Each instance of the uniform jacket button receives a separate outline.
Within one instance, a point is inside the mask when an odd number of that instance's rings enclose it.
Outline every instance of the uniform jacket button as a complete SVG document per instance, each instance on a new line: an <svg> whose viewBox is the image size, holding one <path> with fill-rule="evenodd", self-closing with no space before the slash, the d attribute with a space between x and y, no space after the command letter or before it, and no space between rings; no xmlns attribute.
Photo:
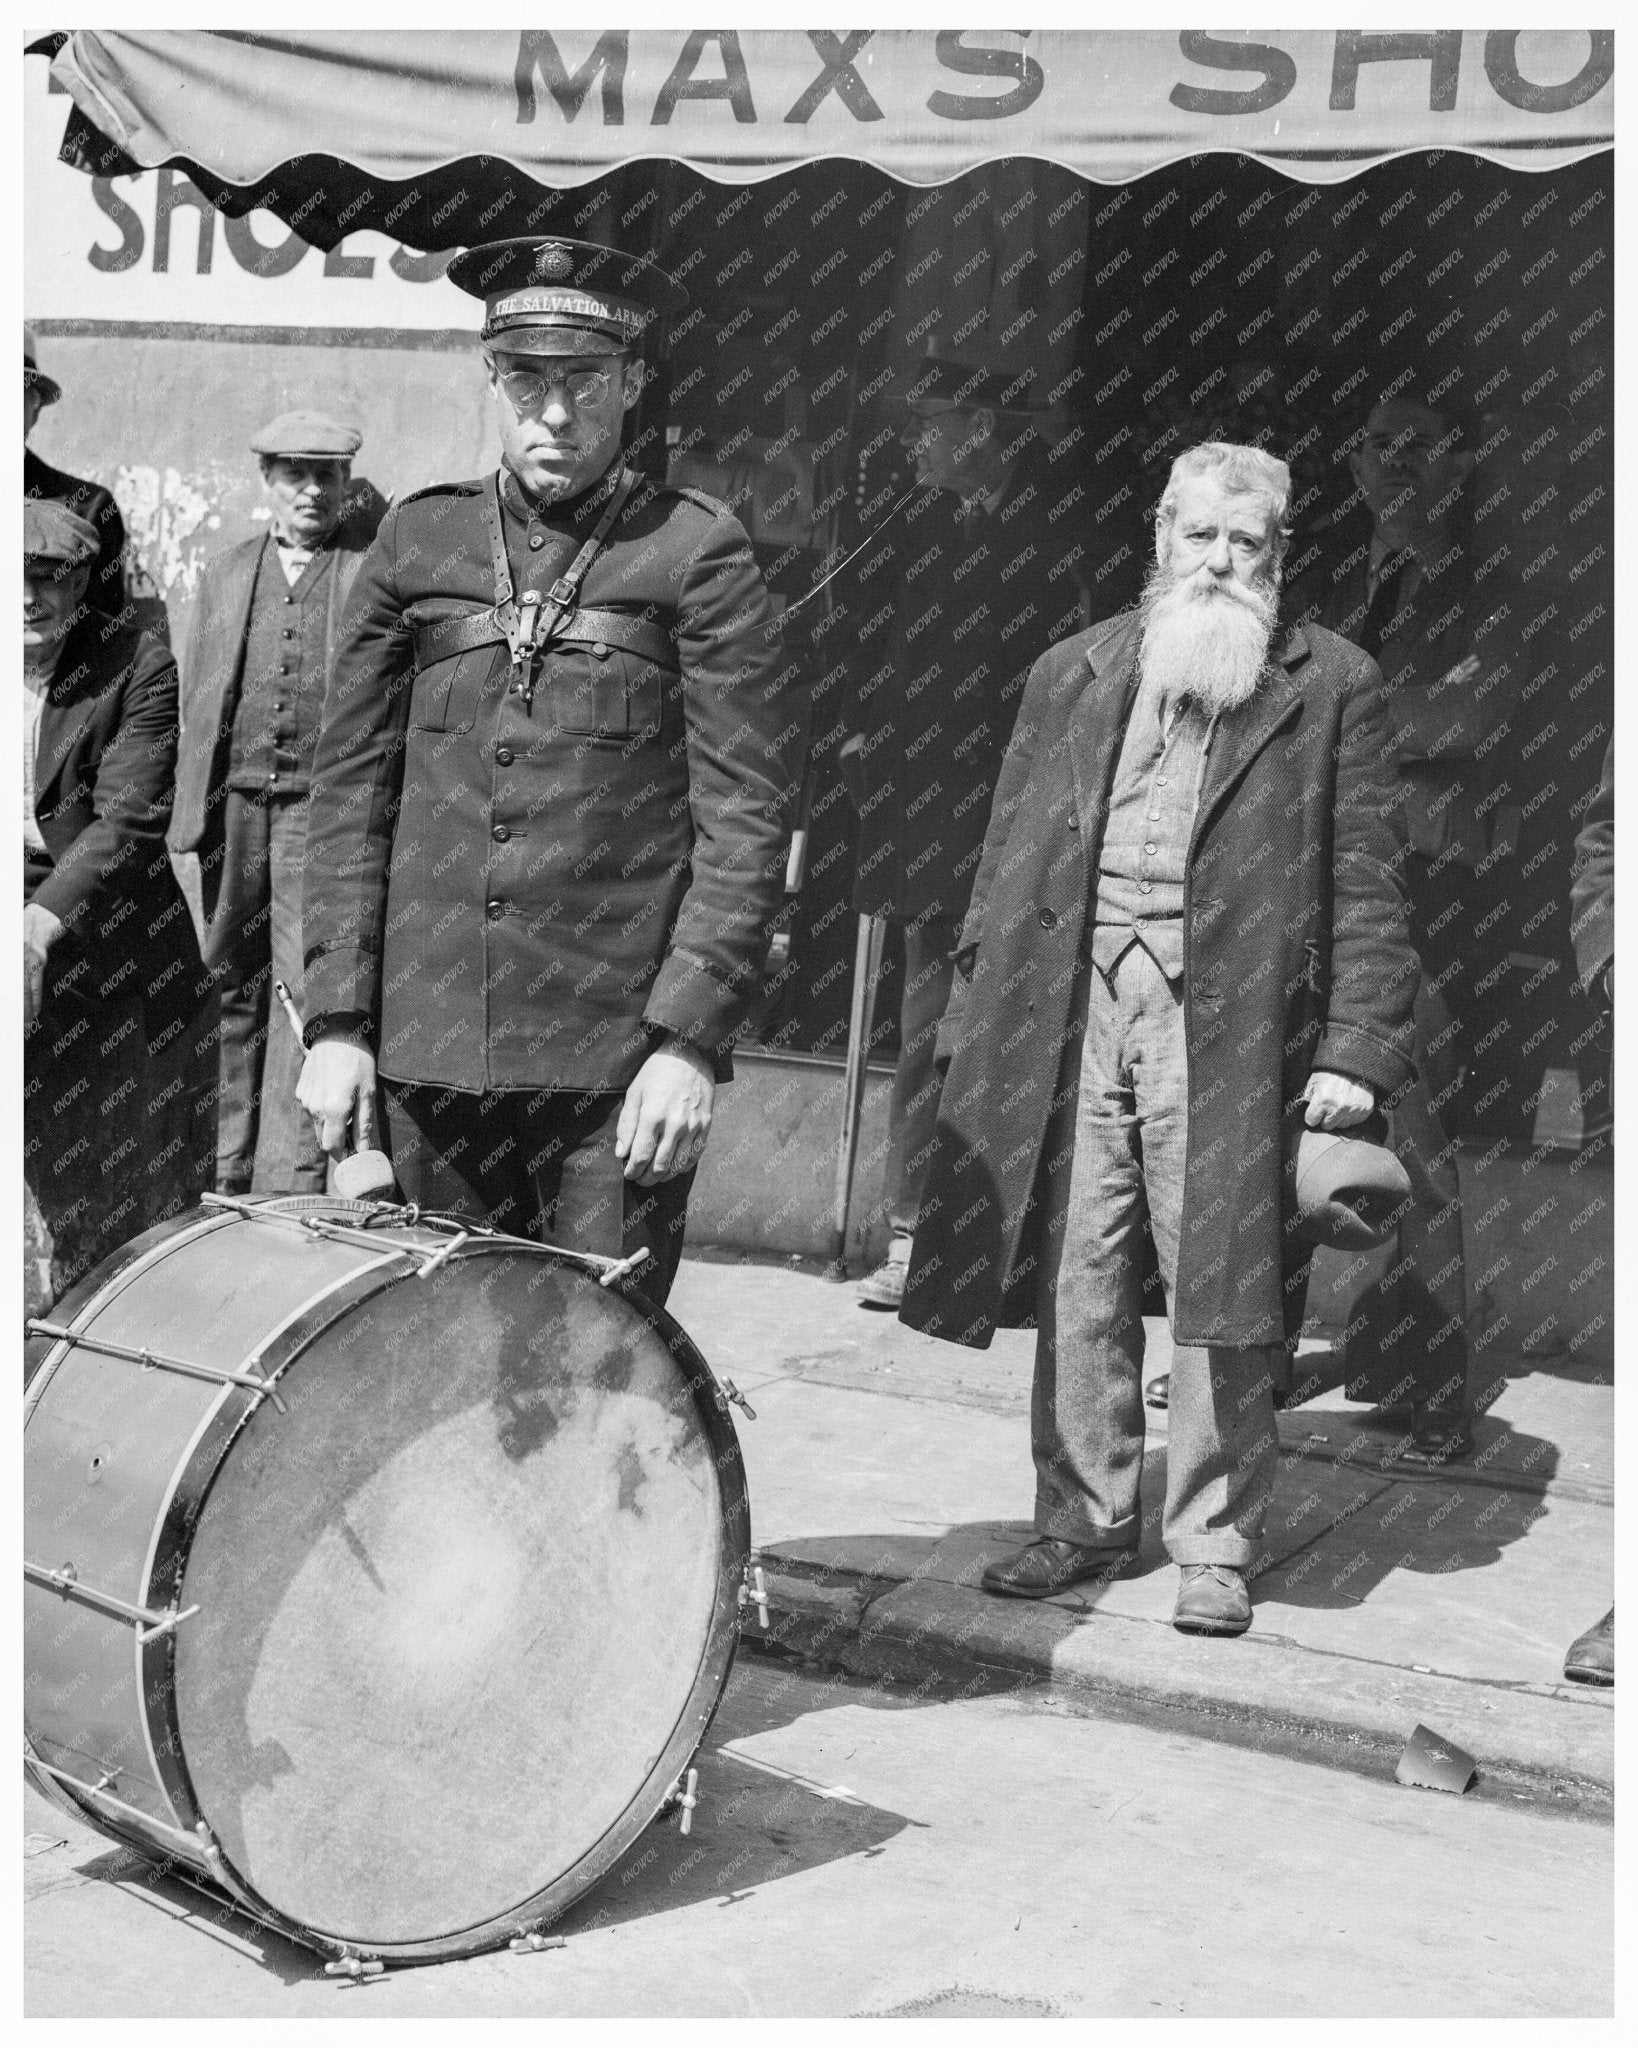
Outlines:
<svg viewBox="0 0 1638 2048"><path fill-rule="evenodd" d="M544 536L540 534L531 534L529 538L529 546L533 549L538 550L544 546Z"/></svg>
<svg viewBox="0 0 1638 2048"><path fill-rule="evenodd" d="M507 842L511 836L509 828L504 824L496 824L492 830L492 837L496 842L503 843Z"/></svg>
<svg viewBox="0 0 1638 2048"><path fill-rule="evenodd" d="M505 766L513 765L514 757L512 750L504 746L497 747L495 758L498 765Z"/></svg>
<svg viewBox="0 0 1638 2048"><path fill-rule="evenodd" d="M1042 928L1050 931L1056 927L1058 919L1055 912L1049 907L1043 907L1039 913L1039 922Z"/></svg>
<svg viewBox="0 0 1638 2048"><path fill-rule="evenodd" d="M1068 830L1074 832L1079 830L1079 821L1076 814L1070 813L1066 821Z"/></svg>
<svg viewBox="0 0 1638 2048"><path fill-rule="evenodd" d="M487 903L485 907L487 916L490 921L498 921L505 915L505 904L498 900L494 900Z"/></svg>

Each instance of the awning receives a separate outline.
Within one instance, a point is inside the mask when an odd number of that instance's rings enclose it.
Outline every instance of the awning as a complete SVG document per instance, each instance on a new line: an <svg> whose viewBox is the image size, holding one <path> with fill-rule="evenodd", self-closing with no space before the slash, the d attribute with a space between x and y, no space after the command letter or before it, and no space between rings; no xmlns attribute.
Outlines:
<svg viewBox="0 0 1638 2048"><path fill-rule="evenodd" d="M865 160L906 183L938 184L1000 157L1044 158L1104 184L1124 182L1201 152L1237 151L1307 182L1334 182L1383 157L1430 148L1471 152L1520 169L1547 170L1614 144L1612 31L1037 31L484 29L452 31L72 33L54 57L53 76L76 102L63 153L93 173L181 167L230 215L267 206L323 248L352 228L383 227L423 249L475 237L468 205L474 178L489 195L512 174L543 188L572 187L644 158L678 160L716 179L743 183L824 158Z"/></svg>

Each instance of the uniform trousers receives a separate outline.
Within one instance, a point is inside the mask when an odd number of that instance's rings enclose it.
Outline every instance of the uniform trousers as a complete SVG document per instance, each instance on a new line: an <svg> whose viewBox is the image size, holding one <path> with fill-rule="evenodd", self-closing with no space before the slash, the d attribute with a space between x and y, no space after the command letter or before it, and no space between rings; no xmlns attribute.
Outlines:
<svg viewBox="0 0 1638 2048"><path fill-rule="evenodd" d="M1041 1534L1109 1550L1138 1546L1144 1445L1142 1283L1146 1215L1169 1300L1175 1306L1187 1136L1187 1063L1182 987L1170 983L1142 944L1134 943L1106 973L1092 969L1073 1152L1058 1262L1040 1290L1031 1439L1037 1473L1036 1526ZM1272 1393L1284 1370L1284 1346L1176 1345L1171 1365L1163 1539L1175 1562L1246 1567L1257 1553L1279 1456Z"/></svg>
<svg viewBox="0 0 1638 2048"><path fill-rule="evenodd" d="M426 1209L470 1218L505 1232L615 1259L646 1249L650 1259L632 1275L635 1286L657 1305L664 1305L680 1260L693 1170L648 1188L627 1180L614 1148L624 1093L503 1090L480 1094L383 1078L381 1092L385 1140L404 1196Z"/></svg>
<svg viewBox="0 0 1638 2048"><path fill-rule="evenodd" d="M205 954L221 993L220 1090L217 1131L216 1187L224 1192L323 1192L327 1163L295 1094L305 1054L272 992L273 980L284 980L299 1013L303 1010L302 883L308 805L306 795L265 797L230 790L225 797L222 862L200 872L206 925Z"/></svg>
<svg viewBox="0 0 1638 2048"><path fill-rule="evenodd" d="M888 1142L884 1182L890 1228L895 1235L913 1235L936 1130L941 1083L933 1058L938 1028L950 998L954 972L953 953L960 925L947 919L925 919L903 925L904 980L900 1006L900 1044L889 1107Z"/></svg>

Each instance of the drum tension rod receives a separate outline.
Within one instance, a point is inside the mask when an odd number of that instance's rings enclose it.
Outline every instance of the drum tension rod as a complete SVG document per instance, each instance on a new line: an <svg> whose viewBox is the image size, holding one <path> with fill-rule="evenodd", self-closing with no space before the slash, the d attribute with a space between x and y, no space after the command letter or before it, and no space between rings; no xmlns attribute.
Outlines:
<svg viewBox="0 0 1638 2048"><path fill-rule="evenodd" d="M378 1958L364 1958L344 1950L339 1956L323 1965L323 1975L354 1982L383 1975L385 1964Z"/></svg>
<svg viewBox="0 0 1638 2048"><path fill-rule="evenodd" d="M728 1414L727 1404L731 1403L739 1407L751 1421L757 1419L756 1412L730 1378L724 1377L718 1395L718 1405L724 1415Z"/></svg>
<svg viewBox="0 0 1638 2048"><path fill-rule="evenodd" d="M28 1335L49 1337L83 1350L138 1364L144 1370L162 1370L218 1384L243 1386L260 1397L268 1397L281 1414L288 1410L272 1382L257 1375L204 1365L157 1351L118 1344L46 1320L30 1319L26 1326Z"/></svg>
<svg viewBox="0 0 1638 2048"><path fill-rule="evenodd" d="M746 1606L754 1604L757 1609L760 1627L766 1632L770 1628L768 1597L761 1564L752 1565L748 1563L745 1567L741 1585L738 1590L737 1604L742 1613Z"/></svg>
<svg viewBox="0 0 1638 2048"><path fill-rule="evenodd" d="M174 1609L164 1611L138 1606L79 1582L76 1568L71 1562L55 1570L25 1559L23 1568L25 1579L117 1619L126 1621L138 1627L138 1641L144 1644L175 1629L181 1622L200 1611L197 1604L181 1611Z"/></svg>
<svg viewBox="0 0 1638 2048"><path fill-rule="evenodd" d="M680 1833L685 1836L691 1834L694 1812L698 1805L697 1787L699 1774L696 1768L691 1767L673 1783L661 1807L662 1815L675 1808L681 1810Z"/></svg>

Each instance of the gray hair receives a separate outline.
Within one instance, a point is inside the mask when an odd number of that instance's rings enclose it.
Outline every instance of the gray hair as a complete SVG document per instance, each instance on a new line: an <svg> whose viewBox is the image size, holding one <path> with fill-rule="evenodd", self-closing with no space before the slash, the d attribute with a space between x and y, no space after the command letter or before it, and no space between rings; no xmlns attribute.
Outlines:
<svg viewBox="0 0 1638 2048"><path fill-rule="evenodd" d="M1270 499L1275 529L1274 550L1276 561L1284 552L1293 532L1290 522L1291 473L1287 463L1254 445L1209 440L1182 451L1175 459L1155 514L1157 549L1162 545L1175 517L1179 485L1195 478L1212 477L1225 492L1252 492Z"/></svg>

